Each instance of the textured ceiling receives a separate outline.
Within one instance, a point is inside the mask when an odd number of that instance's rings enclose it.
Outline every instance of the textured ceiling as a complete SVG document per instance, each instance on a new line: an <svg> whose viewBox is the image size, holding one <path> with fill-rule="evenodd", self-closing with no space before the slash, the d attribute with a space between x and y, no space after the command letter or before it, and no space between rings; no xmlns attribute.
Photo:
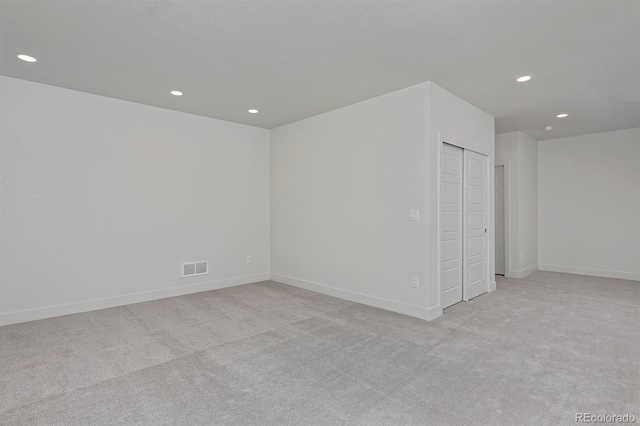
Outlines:
<svg viewBox="0 0 640 426"><path fill-rule="evenodd" d="M640 1L629 0L223 0L0 0L0 74L140 103L262 127L271 128L428 80L432 81L495 116L497 133L520 130L539 140L640 126ZM33 64L16 60L14 53L29 53L40 60ZM522 74L534 75L530 83L516 84L513 79ZM175 89L185 92L183 97L170 96L168 92ZM554 118L561 111L571 114L565 119ZM260 109L260 114L247 114L249 107ZM539 130L548 124L554 127L549 133Z"/></svg>

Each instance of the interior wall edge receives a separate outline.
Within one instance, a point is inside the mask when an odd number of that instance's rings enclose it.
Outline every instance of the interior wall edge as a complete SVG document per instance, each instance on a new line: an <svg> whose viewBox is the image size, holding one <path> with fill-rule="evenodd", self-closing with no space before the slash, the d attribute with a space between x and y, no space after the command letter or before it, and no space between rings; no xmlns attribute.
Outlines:
<svg viewBox="0 0 640 426"><path fill-rule="evenodd" d="M540 269L538 264L536 264L529 267L525 268L521 270L510 270L508 271L508 275L505 276L508 278L513 278L522 279L534 272Z"/></svg>
<svg viewBox="0 0 640 426"><path fill-rule="evenodd" d="M576 267L559 265L539 264L539 270L543 271L565 273L598 277L629 280L636 281L640 281L640 272L620 271L607 270Z"/></svg>
<svg viewBox="0 0 640 426"><path fill-rule="evenodd" d="M212 281L149 291L72 303L5 313L0 313L0 326L8 325L86 312L99 310L167 298L220 289L269 280L269 273L256 274Z"/></svg>
<svg viewBox="0 0 640 426"><path fill-rule="evenodd" d="M369 295L338 288L325 284L317 283L271 272L271 280L281 283L345 300L395 312L417 318L430 321L442 315L442 309L438 306L428 308L384 298Z"/></svg>

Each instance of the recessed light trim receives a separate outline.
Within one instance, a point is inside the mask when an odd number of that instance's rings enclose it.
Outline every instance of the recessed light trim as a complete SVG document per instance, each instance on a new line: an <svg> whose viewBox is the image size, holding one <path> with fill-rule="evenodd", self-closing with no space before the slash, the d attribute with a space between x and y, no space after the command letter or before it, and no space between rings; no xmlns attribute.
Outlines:
<svg viewBox="0 0 640 426"><path fill-rule="evenodd" d="M175 90L173 90L169 93L175 96L182 96L183 94L183 92Z"/></svg>
<svg viewBox="0 0 640 426"><path fill-rule="evenodd" d="M16 54L15 56L19 59L23 61L32 63L37 62L37 59L34 57L29 55L23 54Z"/></svg>
<svg viewBox="0 0 640 426"><path fill-rule="evenodd" d="M568 117L568 114L566 113L563 113L559 114L555 117L559 118L563 118Z"/></svg>
<svg viewBox="0 0 640 426"><path fill-rule="evenodd" d="M252 114L257 114L259 111L256 109L249 109L248 112Z"/></svg>
<svg viewBox="0 0 640 426"><path fill-rule="evenodd" d="M521 76L516 79L517 82L526 82L532 79L533 78L529 75L523 75L525 76Z"/></svg>
<svg viewBox="0 0 640 426"><path fill-rule="evenodd" d="M545 126L543 129L544 131L548 131L552 130L552 126Z"/></svg>

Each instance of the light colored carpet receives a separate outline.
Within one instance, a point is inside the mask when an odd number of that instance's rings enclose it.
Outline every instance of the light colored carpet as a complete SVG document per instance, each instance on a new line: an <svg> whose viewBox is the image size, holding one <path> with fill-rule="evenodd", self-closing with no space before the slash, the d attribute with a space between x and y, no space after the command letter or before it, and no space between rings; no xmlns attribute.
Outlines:
<svg viewBox="0 0 640 426"><path fill-rule="evenodd" d="M524 280L499 279L497 291L447 309L439 320L428 322L271 282L266 282L0 328L0 425L38 424L329 425L520 425L575 424L575 412L620 414L631 413L640 418L640 283L556 273L536 272Z"/></svg>

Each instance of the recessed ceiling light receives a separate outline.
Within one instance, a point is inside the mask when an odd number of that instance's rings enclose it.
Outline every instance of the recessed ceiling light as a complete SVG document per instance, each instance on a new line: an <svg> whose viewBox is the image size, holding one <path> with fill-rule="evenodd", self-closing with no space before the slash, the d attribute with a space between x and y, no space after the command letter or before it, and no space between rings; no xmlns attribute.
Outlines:
<svg viewBox="0 0 640 426"><path fill-rule="evenodd" d="M16 58L17 57L22 60L28 62L37 62L37 59L34 57L28 55L22 54L16 54Z"/></svg>
<svg viewBox="0 0 640 426"><path fill-rule="evenodd" d="M257 109L249 109L248 112L252 114L255 114L259 112Z"/></svg>
<svg viewBox="0 0 640 426"><path fill-rule="evenodd" d="M566 113L560 113L562 114L558 114L557 117L558 118L564 118L568 116L568 114Z"/></svg>
<svg viewBox="0 0 640 426"><path fill-rule="evenodd" d="M521 76L516 79L517 82L526 82L530 80L531 80L532 77L528 75L524 75L526 76Z"/></svg>
<svg viewBox="0 0 640 426"><path fill-rule="evenodd" d="M177 96L182 96L183 94L183 92L174 90L170 92L172 95Z"/></svg>
<svg viewBox="0 0 640 426"><path fill-rule="evenodd" d="M544 127L545 132L546 131L548 131L552 130L552 126L548 126Z"/></svg>

